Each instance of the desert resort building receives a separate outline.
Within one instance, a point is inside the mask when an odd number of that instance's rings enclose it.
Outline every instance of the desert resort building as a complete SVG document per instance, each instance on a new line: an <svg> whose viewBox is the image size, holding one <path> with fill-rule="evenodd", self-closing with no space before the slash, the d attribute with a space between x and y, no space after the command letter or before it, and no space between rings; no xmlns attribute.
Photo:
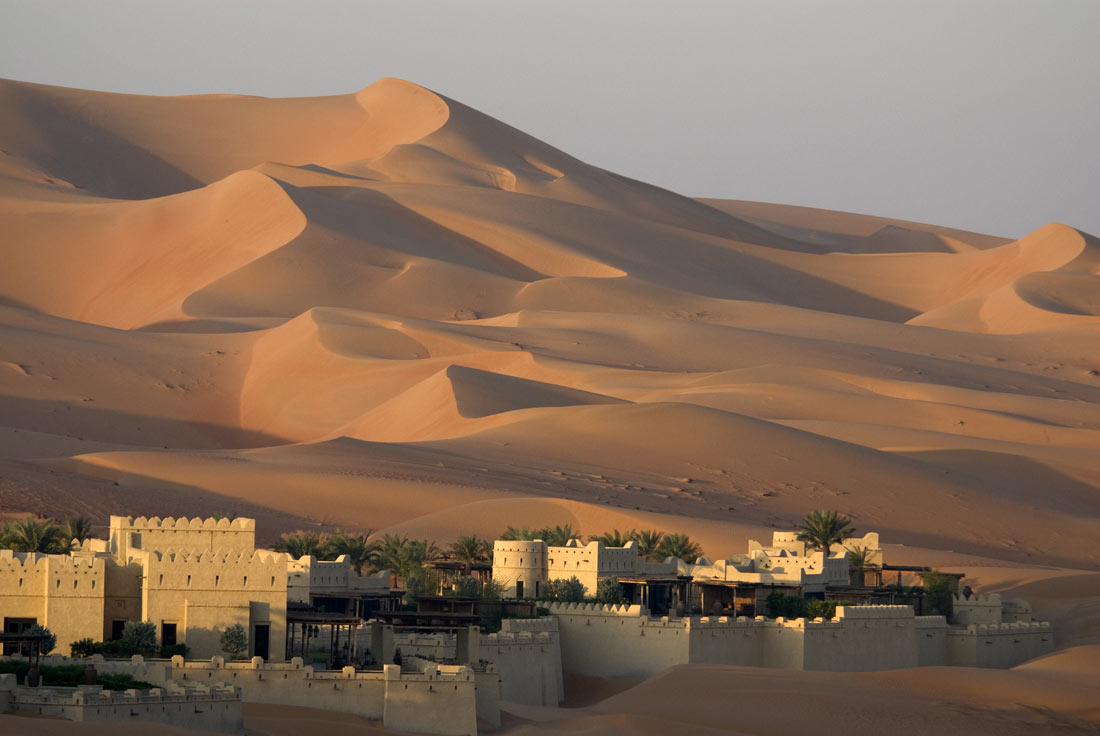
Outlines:
<svg viewBox="0 0 1100 736"><path fill-rule="evenodd" d="M240 702L291 704L354 713L409 733L477 734L478 724L500 725L500 701L556 707L564 698L563 673L608 677L649 677L675 664L708 663L795 669L862 671L932 665L1008 667L1054 650L1050 623L1035 621L1026 602L957 590L959 576L950 576L949 614L928 612L924 596L899 584L932 571L886 564L877 534L846 540L827 551L809 549L790 532L776 532L768 546L751 540L745 553L723 560L646 560L633 542L611 548L598 541L551 546L542 541L495 541L490 574L505 589L502 602L435 594L402 604L405 591L392 589L390 572L360 576L346 556L329 561L255 548L255 520L113 517L106 540L89 540L68 555L0 552L0 610L6 661L87 666L85 684L67 687L17 682L15 674L0 674L0 712L52 715L79 720L145 720L230 733L243 732ZM38 658L28 648L30 626L44 625L56 636L59 651L68 652L73 642L117 640L131 621L152 622L161 651L184 644L187 657L107 659L98 654L82 659L53 654ZM550 582L576 577L591 597L605 578L619 583L623 601L618 604L537 602ZM776 600L837 602L830 617L766 617ZM222 633L237 624L247 633L247 649L234 661L221 650ZM96 675L130 675L147 689L103 690ZM863 565L854 569L847 556L857 546L863 550Z"/></svg>

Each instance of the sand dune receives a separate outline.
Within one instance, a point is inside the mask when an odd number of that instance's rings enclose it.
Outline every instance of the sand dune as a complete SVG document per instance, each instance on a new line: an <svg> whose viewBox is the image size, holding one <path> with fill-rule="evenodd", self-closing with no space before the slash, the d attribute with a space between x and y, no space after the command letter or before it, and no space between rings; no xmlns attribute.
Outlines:
<svg viewBox="0 0 1100 736"><path fill-rule="evenodd" d="M701 665L674 667L648 681L599 703L573 712L526 713L534 722L509 729L514 734L617 733L663 733L690 728L695 733L757 734L798 733L811 730L832 734L927 734L1019 734L1092 731L1100 724L1098 654L1096 647L1080 647L1006 671L953 668L925 668L870 674L795 672ZM798 692L799 708L790 708L791 692Z"/></svg>
<svg viewBox="0 0 1100 736"><path fill-rule="evenodd" d="M262 542L299 526L370 528L447 541L465 532L494 535L508 525L571 524L584 533L648 527L688 531L719 558L821 506L850 513L860 529L882 531L892 560L964 570L978 588L1027 597L1058 625L1058 646L1096 645L1100 636L1100 552L1091 542L1100 527L1100 241L1065 224L1041 224L1019 241L887 218L752 202L696 200L599 169L451 99L406 81L383 80L350 95L280 100L221 94L158 99L0 81L0 512L193 515L234 512L258 517ZM841 723L855 703L877 702L858 731L1010 733L1096 723L1094 650L1078 648L1007 673L904 672L876 678L800 673L778 685L774 673L684 667L583 710L513 718L515 733L673 729L706 732L774 733L777 711L798 731L814 725L761 694L795 687ZM285 732L288 720L269 713L256 732ZM737 703L706 699L716 680ZM681 711L651 709L675 692Z"/></svg>

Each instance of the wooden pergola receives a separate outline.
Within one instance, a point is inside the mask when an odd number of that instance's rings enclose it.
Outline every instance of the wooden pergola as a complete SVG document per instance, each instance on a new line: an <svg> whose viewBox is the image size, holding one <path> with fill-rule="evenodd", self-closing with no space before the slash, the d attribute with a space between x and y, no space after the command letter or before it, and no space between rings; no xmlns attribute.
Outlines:
<svg viewBox="0 0 1100 736"><path fill-rule="evenodd" d="M49 634L4 633L0 635L0 644L4 645L2 648L5 654L7 654L7 644L11 643L15 643L19 644L19 653L27 656L33 666L37 665L40 659L42 644L49 638Z"/></svg>
<svg viewBox="0 0 1100 736"><path fill-rule="evenodd" d="M358 654L355 631L365 623L361 617L351 614L287 610L286 657L300 656L307 661L312 651L311 643L319 639L323 641L326 627L329 640L327 669L338 669L355 660Z"/></svg>

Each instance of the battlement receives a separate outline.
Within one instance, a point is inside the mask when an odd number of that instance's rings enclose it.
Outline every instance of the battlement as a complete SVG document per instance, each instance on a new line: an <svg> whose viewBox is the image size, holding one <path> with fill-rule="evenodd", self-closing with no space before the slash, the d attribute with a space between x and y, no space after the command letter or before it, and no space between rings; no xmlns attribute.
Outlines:
<svg viewBox="0 0 1100 736"><path fill-rule="evenodd" d="M250 552L255 549L255 520L244 518L235 519L152 517L111 516L107 551L123 560L133 551L138 550L147 552L171 550L181 550Z"/></svg>
<svg viewBox="0 0 1100 736"><path fill-rule="evenodd" d="M963 628L953 628L948 631L949 635L971 635L975 634L984 635L1006 634L1041 631L1048 632L1052 630L1052 624L1046 621L1020 622L985 624L971 624Z"/></svg>
<svg viewBox="0 0 1100 736"><path fill-rule="evenodd" d="M547 546L543 540L496 540L494 543L494 552L536 553L545 550Z"/></svg>
<svg viewBox="0 0 1100 736"><path fill-rule="evenodd" d="M582 603L550 603L549 608L551 615L580 615L634 617L648 616L648 611L639 605Z"/></svg>
<svg viewBox="0 0 1100 736"><path fill-rule="evenodd" d="M212 517L203 518L171 517L143 517L117 516L111 515L110 520L110 529L116 529L130 531L190 531L194 530L211 531L255 531L255 519L247 518L238 518L231 520L226 518L216 519Z"/></svg>
<svg viewBox="0 0 1100 736"><path fill-rule="evenodd" d="M261 550L238 552L227 551L215 552L203 552L186 550L170 550L149 552L150 558L154 559L163 564L182 564L191 565L214 564L226 565L239 564L271 565L281 567L286 564L287 554L267 550ZM132 557L131 560L140 559Z"/></svg>
<svg viewBox="0 0 1100 736"><path fill-rule="evenodd" d="M872 605L870 606L838 606L836 610L836 618L861 619L895 619L899 618L910 619L915 618L912 606L906 605Z"/></svg>
<svg viewBox="0 0 1100 736"><path fill-rule="evenodd" d="M75 557L68 555L33 553L15 553L8 549L2 549L0 553L0 574L7 572L22 574L32 574L49 570L55 573L90 571L102 567L102 561L94 557Z"/></svg>
<svg viewBox="0 0 1100 736"><path fill-rule="evenodd" d="M27 711L31 705L67 705L106 706L116 704L150 704L221 701L240 701L240 692L238 688L224 682L202 683L190 683L186 686L173 682L167 682L163 688L158 687L146 691L134 689L122 691L97 690L98 686L86 686L78 688L64 687L16 688L15 701L17 710Z"/></svg>
<svg viewBox="0 0 1100 736"><path fill-rule="evenodd" d="M946 629L947 625L946 617L939 615L927 615L925 616L916 616L914 619L914 627L920 629Z"/></svg>
<svg viewBox="0 0 1100 736"><path fill-rule="evenodd" d="M537 644L550 644L554 642L553 632L526 632L515 632L517 633L502 632L486 635L482 637L482 644L492 646L524 645Z"/></svg>
<svg viewBox="0 0 1100 736"><path fill-rule="evenodd" d="M556 632L559 630L557 618L551 616L540 616L542 617L527 619L502 619L501 624L503 632L518 632L522 631L537 632Z"/></svg>
<svg viewBox="0 0 1100 736"><path fill-rule="evenodd" d="M1000 607L1003 603L1000 595L996 593L986 595L979 595L973 594L968 597L960 595L952 595L954 607L965 606L991 606Z"/></svg>

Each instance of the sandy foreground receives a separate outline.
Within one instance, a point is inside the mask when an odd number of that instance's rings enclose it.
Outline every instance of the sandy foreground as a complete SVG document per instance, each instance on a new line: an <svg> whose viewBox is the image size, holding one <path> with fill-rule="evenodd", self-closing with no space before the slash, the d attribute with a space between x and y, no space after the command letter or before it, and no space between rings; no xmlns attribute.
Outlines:
<svg viewBox="0 0 1100 736"><path fill-rule="evenodd" d="M1041 224L1018 240L869 216L749 202L692 199L598 169L464 105L408 82L386 78L356 93L324 98L272 99L226 95L146 98L0 80L0 514L254 515L262 543L295 528L391 531L445 543L467 532L491 537L510 525L571 524L586 535L617 528L658 528L691 533L713 559L723 557L821 507L849 513L860 531L881 531L890 561L967 572L976 588L1026 597L1057 629L1060 663L1098 658L1100 615L1100 240L1065 224ZM595 704L512 730L668 730L674 723L744 733L782 733L759 720L779 693L811 693L823 703L865 703L867 718L836 715L846 726L903 730L934 715L959 732L1065 725L1096 716L1031 665L1008 672L906 672L873 676L683 667ZM249 727L272 734L288 722L341 716L268 716L250 706ZM965 704L938 687L958 681ZM1044 703L1003 693L1044 692ZM754 692L744 701L708 693Z"/></svg>

